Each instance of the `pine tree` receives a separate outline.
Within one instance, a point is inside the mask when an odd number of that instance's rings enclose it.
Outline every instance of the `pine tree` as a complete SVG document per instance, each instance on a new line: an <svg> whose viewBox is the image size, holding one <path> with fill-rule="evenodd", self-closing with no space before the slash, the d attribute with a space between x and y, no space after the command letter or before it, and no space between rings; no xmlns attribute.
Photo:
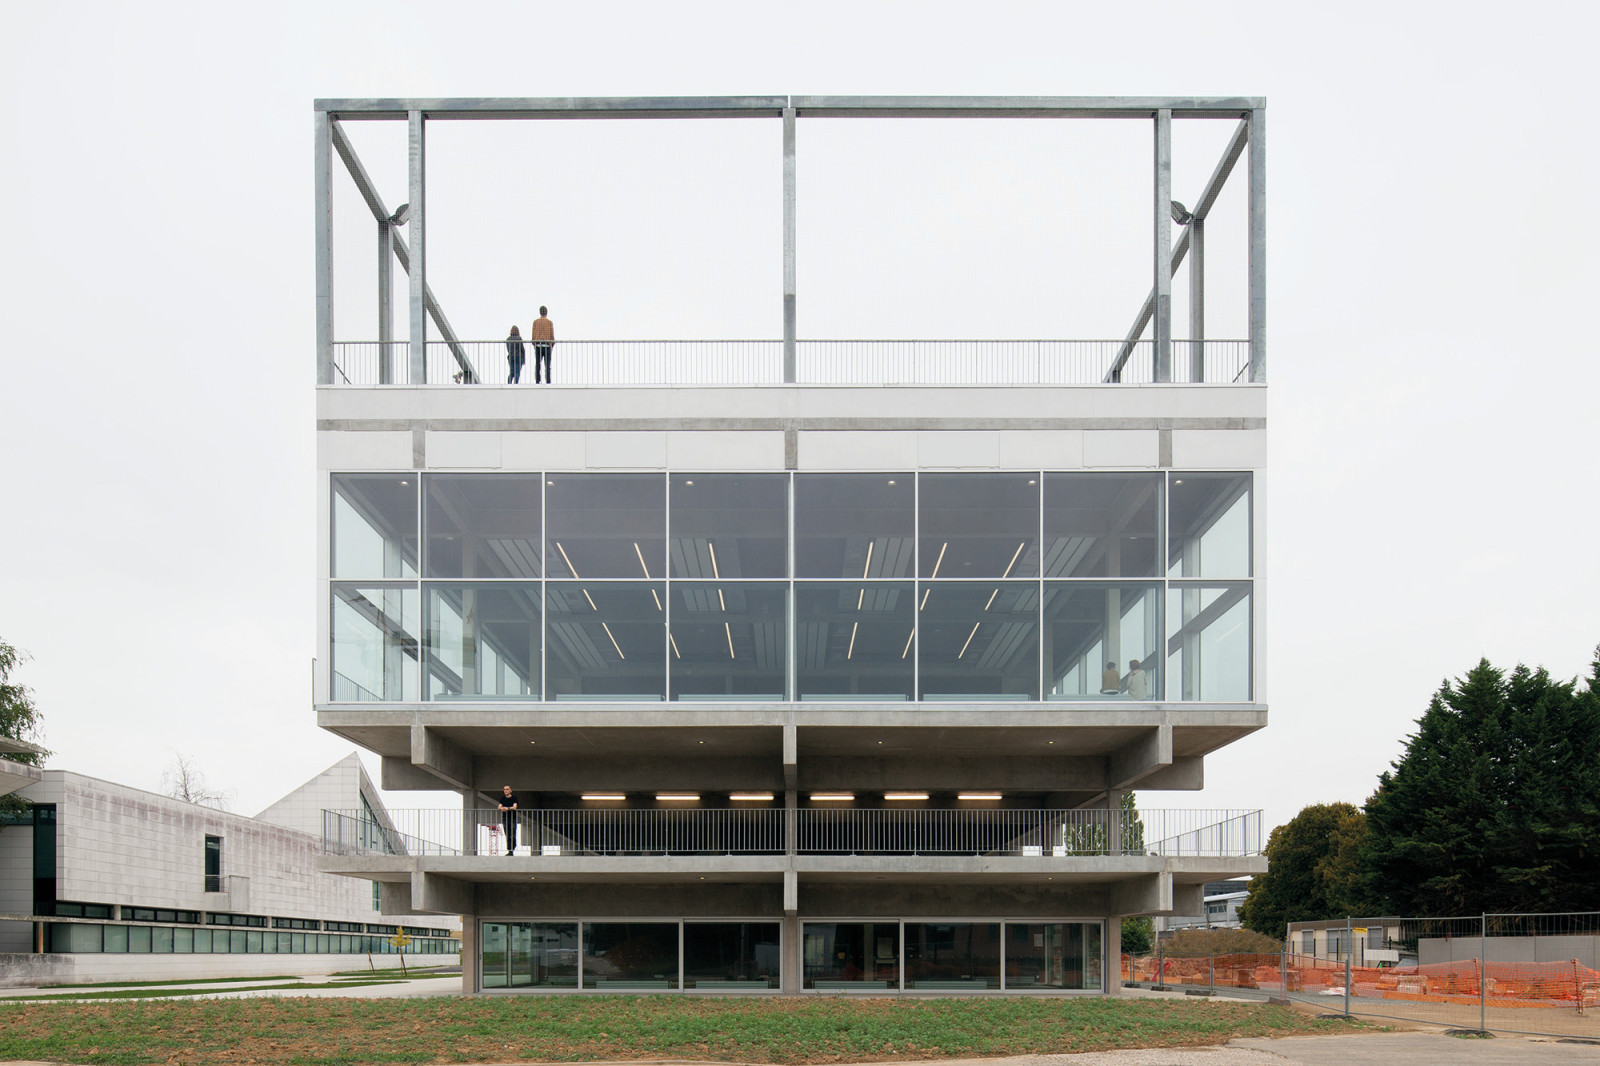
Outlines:
<svg viewBox="0 0 1600 1066"><path fill-rule="evenodd" d="M1600 909L1600 884L1592 875L1600 853L1600 655L1599 651L1588 688L1552 679L1546 670L1517 667L1509 677L1484 660L1455 684L1446 681L1435 695L1399 761L1380 777L1378 791L1367 801L1368 831L1361 858L1369 890L1388 913L1413 916Z"/></svg>

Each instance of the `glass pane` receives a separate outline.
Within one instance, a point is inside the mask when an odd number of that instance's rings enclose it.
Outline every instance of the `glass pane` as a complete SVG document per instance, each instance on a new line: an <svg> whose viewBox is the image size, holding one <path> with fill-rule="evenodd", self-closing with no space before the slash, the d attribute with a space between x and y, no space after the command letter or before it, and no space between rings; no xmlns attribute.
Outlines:
<svg viewBox="0 0 1600 1066"><path fill-rule="evenodd" d="M624 697L665 699L666 669L665 585L661 583L550 583L545 591L548 628L546 698L556 700Z"/></svg>
<svg viewBox="0 0 1600 1066"><path fill-rule="evenodd" d="M720 698L738 696L756 700L781 701L786 689L787 584L673 582L671 593L672 698L693 700L705 696Z"/></svg>
<svg viewBox="0 0 1600 1066"><path fill-rule="evenodd" d="M795 479L795 576L817 578L900 578L912 576L914 551L915 491L913 476L908 473L882 474L796 474Z"/></svg>
<svg viewBox="0 0 1600 1066"><path fill-rule="evenodd" d="M513 927L514 935L518 926L525 932L522 940L513 935L513 963L511 971L511 984L515 986L576 988L578 983L579 940L577 923L520 923Z"/></svg>
<svg viewBox="0 0 1600 1066"><path fill-rule="evenodd" d="M1163 633L1160 613L1161 589L1158 584L1130 585L1046 582L1043 595L1045 675L1051 699L1159 699L1160 652Z"/></svg>
<svg viewBox="0 0 1600 1066"><path fill-rule="evenodd" d="M684 925L684 961L685 987L707 989L779 988L780 975L779 923L696 923Z"/></svg>
<svg viewBox="0 0 1600 1066"><path fill-rule="evenodd" d="M424 527L426 539L425 576L443 578L540 578L541 517L543 476L536 474L481 474L429 475L425 478Z"/></svg>
<svg viewBox="0 0 1600 1066"><path fill-rule="evenodd" d="M1167 669L1171 682L1168 694L1182 700L1240 702L1251 700L1251 597L1249 584L1217 587L1171 587L1168 593L1168 642Z"/></svg>
<svg viewBox="0 0 1600 1066"><path fill-rule="evenodd" d="M906 987L932 989L996 989L1000 987L1000 923L925 924L907 923L904 928L905 946Z"/></svg>
<svg viewBox="0 0 1600 1066"><path fill-rule="evenodd" d="M923 474L920 478L920 576L927 577L960 578L1037 577L1038 573L1039 488L1037 474L989 473L958 473L954 474Z"/></svg>
<svg viewBox="0 0 1600 1066"><path fill-rule="evenodd" d="M152 931L152 942L151 951L155 953L173 953L174 930L170 928L157 928Z"/></svg>
<svg viewBox="0 0 1600 1066"><path fill-rule="evenodd" d="M481 933L481 983L484 988L506 987L509 983L508 956L508 927L507 923L483 922L480 927Z"/></svg>
<svg viewBox="0 0 1600 1066"><path fill-rule="evenodd" d="M103 929L112 928L89 924L51 924L51 948L54 953L97 953L103 950ZM120 948L106 948L105 950L123 950Z"/></svg>
<svg viewBox="0 0 1600 1066"><path fill-rule="evenodd" d="M1101 926L1097 923L1006 923L1006 989L1011 990L1033 987L1069 989L1101 989Z"/></svg>
<svg viewBox="0 0 1600 1066"><path fill-rule="evenodd" d="M915 589L910 581L897 583L813 582L796 583L796 624L797 684L800 699L824 699L831 696L879 700L911 700L913 692Z"/></svg>
<svg viewBox="0 0 1600 1066"><path fill-rule="evenodd" d="M1251 576L1251 476L1247 474L1172 473L1169 493L1171 518L1168 551L1168 577L1238 578Z"/></svg>
<svg viewBox="0 0 1600 1066"><path fill-rule="evenodd" d="M333 474L332 541L332 577L348 579L403 579L417 576L417 495L414 475L371 475Z"/></svg>
<svg viewBox="0 0 1600 1066"><path fill-rule="evenodd" d="M1038 699L1038 586L1034 583L969 583L939 582L922 585L923 595L919 612L920 698L927 700L956 699Z"/></svg>
<svg viewBox="0 0 1600 1066"><path fill-rule="evenodd" d="M128 929L127 950L132 953L150 953L152 949L152 929L148 926L130 926Z"/></svg>
<svg viewBox="0 0 1600 1066"><path fill-rule="evenodd" d="M540 617L540 589L538 583L503 583L453 584L425 584L428 699L506 697L537 698L540 691L541 632Z"/></svg>
<svg viewBox="0 0 1600 1066"><path fill-rule="evenodd" d="M104 935L104 952L128 952L128 926L108 925L103 927Z"/></svg>
<svg viewBox="0 0 1600 1066"><path fill-rule="evenodd" d="M173 931L173 945L172 949L174 953L192 953L194 949L194 931L189 929L178 929Z"/></svg>
<svg viewBox="0 0 1600 1066"><path fill-rule="evenodd" d="M1044 475L1044 572L1046 577L1160 577L1158 546L1161 528L1162 474L1115 474L1059 473Z"/></svg>
<svg viewBox="0 0 1600 1066"><path fill-rule="evenodd" d="M899 926L894 922L862 923L808 923L803 924L803 953L804 987L820 989L895 989L899 987Z"/></svg>
<svg viewBox="0 0 1600 1066"><path fill-rule="evenodd" d="M583 924L583 987L601 989L678 988L678 923L587 923Z"/></svg>
<svg viewBox="0 0 1600 1066"><path fill-rule="evenodd" d="M671 485L670 544L671 577L718 579L741 578L783 578L787 576L788 478L786 474L698 474L673 476Z"/></svg>
<svg viewBox="0 0 1600 1066"><path fill-rule="evenodd" d="M333 667L332 698L335 702L414 700L418 698L419 592L415 587L364 587L337 585L333 586L332 653Z"/></svg>
<svg viewBox="0 0 1600 1066"><path fill-rule="evenodd" d="M660 579L665 573L665 476L658 474L556 474L546 477L547 575L560 578L635 578Z"/></svg>

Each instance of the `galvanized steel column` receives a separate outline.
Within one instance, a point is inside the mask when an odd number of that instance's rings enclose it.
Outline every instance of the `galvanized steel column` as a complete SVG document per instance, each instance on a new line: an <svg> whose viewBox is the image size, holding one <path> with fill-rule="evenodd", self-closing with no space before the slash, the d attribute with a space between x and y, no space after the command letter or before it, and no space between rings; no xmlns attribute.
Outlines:
<svg viewBox="0 0 1600 1066"><path fill-rule="evenodd" d="M393 333L392 310L392 273L394 225L386 220L378 221L378 333L379 347L378 380L381 385L392 382L392 351Z"/></svg>
<svg viewBox="0 0 1600 1066"><path fill-rule="evenodd" d="M409 111L408 116L409 137L408 150L409 192L411 234L409 280L409 383L414 384L426 383L426 326L425 168L424 117L422 111Z"/></svg>
<svg viewBox="0 0 1600 1066"><path fill-rule="evenodd" d="M1154 235L1153 270L1153 381L1169 383L1172 379L1171 344L1171 230L1172 224L1171 109L1156 110L1154 128Z"/></svg>
<svg viewBox="0 0 1600 1066"><path fill-rule="evenodd" d="M1203 382L1205 378L1204 359L1205 329L1204 296L1204 239L1205 224L1203 219L1196 217L1188 225L1189 246L1190 316L1190 370L1188 380L1193 383Z"/></svg>
<svg viewBox="0 0 1600 1066"><path fill-rule="evenodd" d="M796 113L793 107L784 107L782 114L783 180L783 326L784 330L783 379L786 384L796 381Z"/></svg>
<svg viewBox="0 0 1600 1066"><path fill-rule="evenodd" d="M314 169L315 261L315 316L317 383L323 385L333 384L333 300L332 239L332 147L331 120L327 111L314 112Z"/></svg>
<svg viewBox="0 0 1600 1066"><path fill-rule="evenodd" d="M1265 122L1264 108L1252 108L1248 116L1248 285L1250 366L1249 381L1256 383L1266 383L1266 283Z"/></svg>

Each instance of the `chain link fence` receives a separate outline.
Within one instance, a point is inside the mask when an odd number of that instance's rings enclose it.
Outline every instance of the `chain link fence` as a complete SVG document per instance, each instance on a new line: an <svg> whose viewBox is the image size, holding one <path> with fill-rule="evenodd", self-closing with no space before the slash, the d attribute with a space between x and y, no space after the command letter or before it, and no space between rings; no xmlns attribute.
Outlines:
<svg viewBox="0 0 1600 1066"><path fill-rule="evenodd" d="M1122 956L1123 980L1147 987L1225 995L1284 999L1318 1005L1330 1013L1425 1023L1450 1028L1600 1040L1600 912L1552 914L1486 914L1473 917L1427 918L1379 917L1290 924L1288 937L1277 954L1169 955L1162 943L1150 954Z"/></svg>

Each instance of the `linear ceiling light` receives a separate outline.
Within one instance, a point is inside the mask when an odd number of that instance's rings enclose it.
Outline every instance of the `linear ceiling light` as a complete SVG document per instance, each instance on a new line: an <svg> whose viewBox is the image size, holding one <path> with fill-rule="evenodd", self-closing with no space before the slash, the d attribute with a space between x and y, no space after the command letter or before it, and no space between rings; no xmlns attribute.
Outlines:
<svg viewBox="0 0 1600 1066"><path fill-rule="evenodd" d="M639 562L647 580L652 578L645 563L639 544L635 541L633 544Z"/></svg>
<svg viewBox="0 0 1600 1066"><path fill-rule="evenodd" d="M731 635L731 625L726 621L724 624L728 647L730 655L730 659L736 658L734 647Z"/></svg>
<svg viewBox="0 0 1600 1066"><path fill-rule="evenodd" d="M915 635L915 626L908 635L908 638L902 653L902 659L907 658L908 653Z"/></svg>
<svg viewBox="0 0 1600 1066"><path fill-rule="evenodd" d="M1008 577L1014 567L1024 548L1026 542L1020 542L1011 560L1002 576L1003 579Z"/></svg>
<svg viewBox="0 0 1600 1066"><path fill-rule="evenodd" d="M581 589L592 609L597 612L598 608L587 589Z"/></svg>
<svg viewBox="0 0 1600 1066"><path fill-rule="evenodd" d="M596 802L601 801L613 802L618 801L624 801L627 797L622 793L583 793L580 798L584 801Z"/></svg>
<svg viewBox="0 0 1600 1066"><path fill-rule="evenodd" d="M729 795L730 801L772 801L774 798L774 793L770 792L734 792Z"/></svg>
<svg viewBox="0 0 1600 1066"><path fill-rule="evenodd" d="M984 609L986 612L989 610L998 594L998 587L992 593Z"/></svg>
<svg viewBox="0 0 1600 1066"><path fill-rule="evenodd" d="M875 544L875 540L869 542L868 550L862 576L863 580L867 579L869 574L872 555Z"/></svg>
<svg viewBox="0 0 1600 1066"><path fill-rule="evenodd" d="M998 792L963 792L958 794L958 799L965 801L997 801L1002 799L1002 794Z"/></svg>
<svg viewBox="0 0 1600 1066"><path fill-rule="evenodd" d="M668 802L697 802L701 799L698 793L688 792L677 793L671 792L664 792L662 793L657 793L655 797L657 801Z"/></svg>
<svg viewBox="0 0 1600 1066"><path fill-rule="evenodd" d="M889 792L884 795L885 800L890 801L920 801L927 800L930 795L926 792Z"/></svg>
<svg viewBox="0 0 1600 1066"><path fill-rule="evenodd" d="M681 654L676 643L675 638L669 632L669 641L671 644L675 658L681 659Z"/></svg>
<svg viewBox="0 0 1600 1066"><path fill-rule="evenodd" d="M964 657L965 652L970 645L971 642L981 624L981 622L975 624L967 639L958 655L958 660Z"/></svg>
<svg viewBox="0 0 1600 1066"><path fill-rule="evenodd" d="M849 792L817 792L810 795L810 800L814 802L849 802L854 800L854 794Z"/></svg>
<svg viewBox="0 0 1600 1066"><path fill-rule="evenodd" d="M853 649L857 634L859 622L853 623L849 646L847 653L847 661L853 657Z"/></svg>
<svg viewBox="0 0 1600 1066"><path fill-rule="evenodd" d="M943 559L949 543L947 541L942 544L940 552L932 572L929 579L937 578L938 571Z"/></svg>
<svg viewBox="0 0 1600 1066"><path fill-rule="evenodd" d="M620 658L625 660L625 655L620 648L620 646L611 632L607 623L602 622L602 626Z"/></svg>
<svg viewBox="0 0 1600 1066"><path fill-rule="evenodd" d="M659 612L665 612L660 598L656 590L652 587L651 593Z"/></svg>
<svg viewBox="0 0 1600 1066"><path fill-rule="evenodd" d="M712 565L714 579L720 579L720 574L715 552L714 543L708 540L708 548Z"/></svg>
<svg viewBox="0 0 1600 1066"><path fill-rule="evenodd" d="M571 563L564 548L560 542L556 542L557 547L573 577L582 579Z"/></svg>

